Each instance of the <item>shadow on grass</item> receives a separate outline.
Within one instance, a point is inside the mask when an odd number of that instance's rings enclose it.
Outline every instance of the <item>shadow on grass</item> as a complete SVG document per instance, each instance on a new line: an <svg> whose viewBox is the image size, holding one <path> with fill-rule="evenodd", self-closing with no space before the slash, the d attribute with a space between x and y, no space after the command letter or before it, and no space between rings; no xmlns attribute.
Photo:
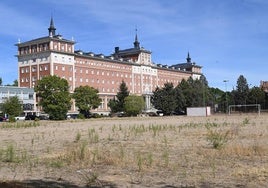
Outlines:
<svg viewBox="0 0 268 188"><path fill-rule="evenodd" d="M86 188L90 187L95 188L107 187L112 188L116 188L117 186L111 183L101 181L101 183L99 184L93 184L89 185L81 186L76 185L67 181L49 181L37 179L38 180L33 180L15 181L10 181L0 182L0 188L41 188Z"/></svg>

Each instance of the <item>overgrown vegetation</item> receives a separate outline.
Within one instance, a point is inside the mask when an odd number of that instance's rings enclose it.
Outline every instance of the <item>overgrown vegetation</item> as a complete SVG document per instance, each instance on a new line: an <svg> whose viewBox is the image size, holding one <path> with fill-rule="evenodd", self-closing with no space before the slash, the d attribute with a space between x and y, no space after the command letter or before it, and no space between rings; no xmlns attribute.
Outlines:
<svg viewBox="0 0 268 188"><path fill-rule="evenodd" d="M256 141L255 138L262 139L266 138L259 134L255 136L249 131L253 128L255 130L255 126L247 116L235 123L227 120L210 119L200 122L193 119L182 123L178 121L184 119L176 119L176 123L167 123L159 122L155 119L149 123L145 122L149 119L141 120L137 118L137 123L121 124L112 124L109 120L105 126L97 126L99 119L94 125L91 120L89 126L73 126L74 122L68 135L72 135L70 142L57 149L52 147L54 142L58 144L58 140L62 140L53 132L58 130L56 125L49 134L39 134L33 135L27 142L32 146L28 150L16 148L16 144L8 144L0 150L0 162L2 166L9 165L24 164L30 170L34 165L39 167L44 165L51 174L68 169L72 172L78 173L83 183L88 186L99 186L103 185L103 168L110 172L108 174L114 178L117 176L129 178L126 182L131 182L139 185L148 186L157 184L148 184L148 182L152 182L156 183L160 181L173 182L172 184L178 186L178 182L185 181L189 183L196 181L193 185L197 186L199 181L216 182L218 177L229 178L234 174L242 183L245 179L238 176L236 170L250 167L251 162L258 166L260 160L263 162L267 161L266 153L268 149L260 140ZM48 138L52 140L51 145L47 147L38 155L30 158L36 148ZM264 170L255 175L259 177L265 177L265 173L268 172ZM231 172L228 170L234 163L240 163ZM263 124L255 122L261 127L258 128L264 129ZM35 160L39 161L34 164L29 162ZM243 176L250 175L244 172ZM247 142L242 141L247 138Z"/></svg>
<svg viewBox="0 0 268 188"><path fill-rule="evenodd" d="M36 127L40 126L40 122L38 121L26 121L28 122L24 121L26 122L22 121L18 121L20 122L10 122L2 123L0 127L1 128L25 128Z"/></svg>
<svg viewBox="0 0 268 188"><path fill-rule="evenodd" d="M222 148L229 140L229 136L230 132L228 131L214 130L208 129L207 140L208 140L211 145L212 143L213 148L218 149Z"/></svg>

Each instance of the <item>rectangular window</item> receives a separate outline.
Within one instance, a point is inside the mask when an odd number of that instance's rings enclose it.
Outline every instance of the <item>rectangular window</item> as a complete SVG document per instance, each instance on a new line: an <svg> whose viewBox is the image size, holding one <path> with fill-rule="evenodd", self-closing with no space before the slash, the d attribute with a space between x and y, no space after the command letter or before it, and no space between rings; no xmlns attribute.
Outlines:
<svg viewBox="0 0 268 188"><path fill-rule="evenodd" d="M29 94L29 99L33 99L33 94Z"/></svg>
<svg viewBox="0 0 268 188"><path fill-rule="evenodd" d="M36 67L32 67L32 72L36 72Z"/></svg>

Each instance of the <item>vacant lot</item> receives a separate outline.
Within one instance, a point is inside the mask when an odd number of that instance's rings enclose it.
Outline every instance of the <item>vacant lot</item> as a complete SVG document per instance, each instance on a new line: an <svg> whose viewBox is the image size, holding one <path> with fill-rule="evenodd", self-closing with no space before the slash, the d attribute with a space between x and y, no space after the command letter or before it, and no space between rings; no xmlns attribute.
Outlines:
<svg viewBox="0 0 268 188"><path fill-rule="evenodd" d="M265 187L268 183L268 115L234 115L230 116L222 115L223 116L195 117L176 116L170 117L146 117L124 118L112 118L81 120L74 120L55 122L48 121L30 122L18 122L12 124L0 123L0 187L85 187L89 186L104 187Z"/></svg>

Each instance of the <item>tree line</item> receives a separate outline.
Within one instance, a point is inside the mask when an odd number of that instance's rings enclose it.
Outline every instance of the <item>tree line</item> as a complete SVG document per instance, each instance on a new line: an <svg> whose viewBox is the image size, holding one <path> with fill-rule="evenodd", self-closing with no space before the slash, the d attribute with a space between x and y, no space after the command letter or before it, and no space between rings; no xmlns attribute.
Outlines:
<svg viewBox="0 0 268 188"><path fill-rule="evenodd" d="M241 105L256 104L260 104L262 108L268 108L268 95L264 92L263 88L257 87L255 86L250 89L246 79L243 75L239 76L237 80L237 84L236 88L229 92L227 91L223 91L217 88L209 87L206 79L203 74L199 79L195 79L190 78L186 80L182 80L175 88L172 83L166 83L163 88L158 88L153 92L152 101L153 105L158 109L160 109L167 115L184 113L187 107L195 107L210 106L214 112L226 112L228 109L228 105Z"/></svg>
<svg viewBox="0 0 268 188"><path fill-rule="evenodd" d="M195 107L210 106L216 112L226 112L228 105L233 104L243 105L244 104L261 104L262 108L267 108L268 97L262 88L258 87L249 88L246 78L241 74L237 80L237 87L230 92L226 91L225 92L217 88L208 87L208 83L204 75L201 75L200 79L194 79L190 76L187 80L183 79L176 87L171 83L165 83L163 87L157 87L151 97L151 102L154 107L155 108L162 111L164 115L185 114L187 107ZM90 110L95 109L101 104L101 100L98 94L98 90L89 86L82 86L75 88L74 92L70 94L67 80L56 76L48 76L38 81L38 82L35 88L34 87L38 100L38 104L41 108L41 110L48 114L51 120L64 120L68 111L71 107L72 102L75 101L75 104L82 118L86 118L90 117ZM111 109L111 113L122 113L128 116L135 116L143 111L145 106L144 100L142 96L130 95L126 84L123 80L119 87L117 94L113 99L109 101L108 105ZM18 99L10 98L2 106L2 111L10 115L17 116L23 110ZM15 110L19 105L19 110Z"/></svg>

